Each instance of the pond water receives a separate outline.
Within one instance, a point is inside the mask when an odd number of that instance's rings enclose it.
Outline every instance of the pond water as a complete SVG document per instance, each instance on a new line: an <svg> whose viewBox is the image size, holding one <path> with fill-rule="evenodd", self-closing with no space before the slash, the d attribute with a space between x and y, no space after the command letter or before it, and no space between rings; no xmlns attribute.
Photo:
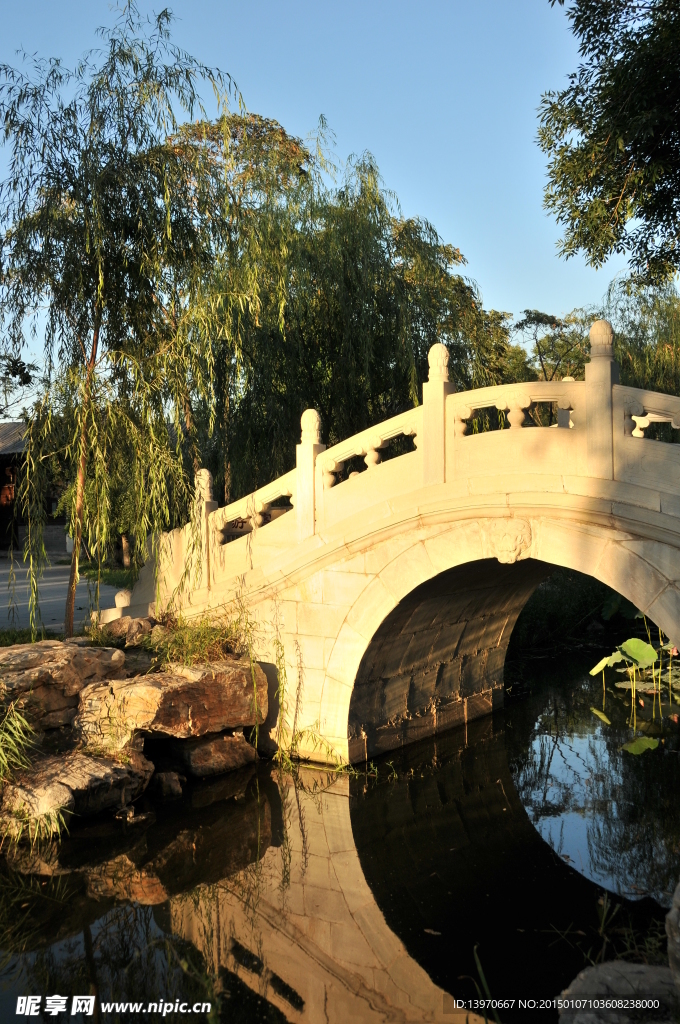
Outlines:
<svg viewBox="0 0 680 1024"><path fill-rule="evenodd" d="M589 961L619 953L652 962L664 962L663 920L680 872L680 745L667 696L652 716L651 697L636 705L638 730L660 742L639 756L620 749L630 738L631 696L573 664L532 669L531 692L509 697L505 710L433 740L413 745L356 774L340 776L309 769L280 776L269 762L257 769L189 788L178 801L139 800L134 824L104 819L74 826L59 848L23 852L2 862L0 873L1 1021L14 1019L18 996L40 995L40 1020L158 1020L154 1005L160 1003L166 1020L208 1019L234 1022L456 1020L453 999L473 1000L485 983L495 999L553 999ZM554 1008L528 1014L516 1004L500 1013L501 1021L558 1020ZM93 1015L71 1014L73 996L95 996ZM46 1015L47 996L67 997L66 1011ZM137 1008L107 1007L107 1003L139 1003Z"/></svg>

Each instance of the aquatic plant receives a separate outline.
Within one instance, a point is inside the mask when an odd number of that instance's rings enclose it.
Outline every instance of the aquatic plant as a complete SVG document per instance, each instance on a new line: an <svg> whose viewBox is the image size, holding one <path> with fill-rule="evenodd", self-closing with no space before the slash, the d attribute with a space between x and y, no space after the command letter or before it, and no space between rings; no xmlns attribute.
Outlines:
<svg viewBox="0 0 680 1024"><path fill-rule="evenodd" d="M602 714L594 708L590 709L602 719L606 721L604 714L606 694L605 677L605 669L622 663L629 677L631 686L631 713L629 725L636 730L636 690L638 673L641 677L645 670L651 669L654 688L654 700L656 701L657 680L653 667L659 659L659 652L651 643L647 643L639 638L634 637L627 640L616 648L612 654L604 657L590 670L590 675L595 676L602 671L603 689L603 710ZM634 753L640 753L648 747L640 747L633 744L627 744L622 748ZM659 670L659 713L661 716L661 674Z"/></svg>

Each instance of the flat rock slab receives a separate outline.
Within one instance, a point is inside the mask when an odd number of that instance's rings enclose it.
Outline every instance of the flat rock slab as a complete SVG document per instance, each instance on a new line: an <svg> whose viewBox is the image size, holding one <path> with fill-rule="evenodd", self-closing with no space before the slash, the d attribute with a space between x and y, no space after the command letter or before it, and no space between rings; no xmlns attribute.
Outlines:
<svg viewBox="0 0 680 1024"><path fill-rule="evenodd" d="M208 666L188 667L173 665L166 671L131 679L91 684L80 693L79 711L74 723L75 732L88 746L108 750L121 750L136 732L150 732L180 739L187 739L246 725L262 724L267 714L267 678L259 665L254 665L255 687L252 679L250 659L245 658L218 662Z"/></svg>
<svg viewBox="0 0 680 1024"><path fill-rule="evenodd" d="M95 757L76 751L65 755L45 758L4 788L0 817L1 825L12 835L17 822L33 821L41 816L72 813L82 816L93 815L110 808L124 806L141 794L146 787L153 773L153 765L136 751L126 752L125 762Z"/></svg>
<svg viewBox="0 0 680 1024"><path fill-rule="evenodd" d="M15 701L18 708L27 714L36 728L44 730L71 724L77 712L80 693L85 686L99 680L120 678L125 675L125 652L114 648L103 648L53 640L45 640L32 644L22 644L0 649L0 702L7 703Z"/></svg>
<svg viewBox="0 0 680 1024"><path fill-rule="evenodd" d="M189 775L199 778L221 774L256 762L257 754L253 746L248 743L243 733L239 732L232 735L219 735L174 742L172 750L185 766Z"/></svg>

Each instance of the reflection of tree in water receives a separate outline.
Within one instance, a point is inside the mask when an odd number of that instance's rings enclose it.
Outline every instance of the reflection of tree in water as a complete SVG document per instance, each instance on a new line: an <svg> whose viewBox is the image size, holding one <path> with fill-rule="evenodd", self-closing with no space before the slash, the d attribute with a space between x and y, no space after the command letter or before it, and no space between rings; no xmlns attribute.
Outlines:
<svg viewBox="0 0 680 1024"><path fill-rule="evenodd" d="M214 976L208 971L200 954L192 944L166 934L157 922L153 908L132 904L116 906L92 925L85 925L81 933L64 941L24 956L9 965L8 971L16 985L28 991L66 995L70 998L74 995L95 994L102 1000L148 1002L181 1000L211 1002L217 1011Z"/></svg>
<svg viewBox="0 0 680 1024"><path fill-rule="evenodd" d="M635 896L647 894L668 905L680 873L680 806L675 798L680 782L680 758L671 737L658 749L637 757L619 749L631 736L626 724L629 709L626 700L616 695L607 696L607 714L613 724L602 726L591 711L591 706L601 706L602 694L601 682L585 677L574 683L543 687L520 704L515 704L508 716L512 748L511 769L518 793L532 821L544 835L549 831L552 844L560 855L565 841L564 823L568 815L579 814L584 820L590 865L574 865L598 879L606 879L619 893Z"/></svg>
<svg viewBox="0 0 680 1024"><path fill-rule="evenodd" d="M588 845L594 868L615 878L621 891L652 895L664 905L669 905L677 882L680 865L680 810L676 796L680 779L680 766L677 752L673 750L652 751L642 756L635 757L620 750L620 741L607 739L597 745L595 761L599 768L593 779L595 815L589 824Z"/></svg>

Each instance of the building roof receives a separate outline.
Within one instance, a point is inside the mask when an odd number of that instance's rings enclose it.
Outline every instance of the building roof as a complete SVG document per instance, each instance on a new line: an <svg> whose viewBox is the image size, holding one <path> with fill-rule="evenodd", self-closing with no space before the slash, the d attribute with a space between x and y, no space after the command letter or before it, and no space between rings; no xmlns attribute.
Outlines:
<svg viewBox="0 0 680 1024"><path fill-rule="evenodd" d="M25 446L25 438L26 424L22 421L6 421L0 423L0 457L10 455L23 453Z"/></svg>

